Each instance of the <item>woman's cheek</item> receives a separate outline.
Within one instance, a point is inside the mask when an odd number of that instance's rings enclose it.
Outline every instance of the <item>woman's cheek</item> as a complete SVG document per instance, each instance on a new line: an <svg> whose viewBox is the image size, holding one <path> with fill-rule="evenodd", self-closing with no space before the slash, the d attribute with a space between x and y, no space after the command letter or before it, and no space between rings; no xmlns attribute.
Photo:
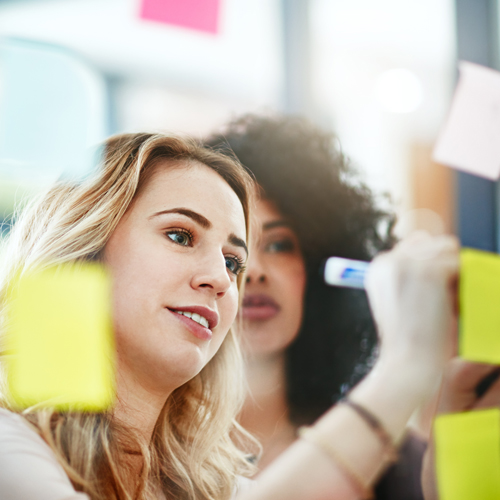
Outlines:
<svg viewBox="0 0 500 500"><path fill-rule="evenodd" d="M224 305L224 314L225 318L224 320L224 324L226 331L230 328L234 321L238 312L239 298L239 293L238 288L236 283L231 286L231 287L224 298L227 299Z"/></svg>
<svg viewBox="0 0 500 500"><path fill-rule="evenodd" d="M298 256L289 256L289 258L282 260L280 268L281 268L280 276L283 282L283 286L288 286L290 290L294 292L298 296L296 297L302 296L302 291L305 285L306 276L304 263L302 257Z"/></svg>

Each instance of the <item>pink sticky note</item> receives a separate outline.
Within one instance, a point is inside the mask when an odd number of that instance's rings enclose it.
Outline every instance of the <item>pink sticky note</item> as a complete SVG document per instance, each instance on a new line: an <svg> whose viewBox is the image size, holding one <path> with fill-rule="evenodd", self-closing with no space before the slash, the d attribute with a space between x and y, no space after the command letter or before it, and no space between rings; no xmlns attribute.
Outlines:
<svg viewBox="0 0 500 500"><path fill-rule="evenodd" d="M141 17L144 19L151 20L216 34L218 31L218 24L220 0L142 0Z"/></svg>
<svg viewBox="0 0 500 500"><path fill-rule="evenodd" d="M460 62L460 77L447 121L440 135L434 150L433 157L435 161L494 181L500 177L500 72L468 62Z"/></svg>

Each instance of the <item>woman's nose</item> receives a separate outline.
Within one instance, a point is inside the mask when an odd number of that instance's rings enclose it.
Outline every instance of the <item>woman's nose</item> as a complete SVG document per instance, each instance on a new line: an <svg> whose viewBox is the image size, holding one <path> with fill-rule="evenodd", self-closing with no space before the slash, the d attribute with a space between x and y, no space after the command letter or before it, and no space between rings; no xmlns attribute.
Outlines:
<svg viewBox="0 0 500 500"><path fill-rule="evenodd" d="M222 258L206 260L205 262L201 263L199 270L193 277L192 282L192 287L198 289L204 289L211 290L216 294L218 298L223 297L231 285L231 280L226 265L225 257L223 255Z"/></svg>
<svg viewBox="0 0 500 500"><path fill-rule="evenodd" d="M265 283L267 280L267 274L263 265L259 258L251 257L247 265L246 282L248 284Z"/></svg>
<svg viewBox="0 0 500 500"><path fill-rule="evenodd" d="M265 274L261 274L258 276L253 276L253 277L248 273L247 272L246 282L247 284L256 283L262 283L266 282L266 278Z"/></svg>

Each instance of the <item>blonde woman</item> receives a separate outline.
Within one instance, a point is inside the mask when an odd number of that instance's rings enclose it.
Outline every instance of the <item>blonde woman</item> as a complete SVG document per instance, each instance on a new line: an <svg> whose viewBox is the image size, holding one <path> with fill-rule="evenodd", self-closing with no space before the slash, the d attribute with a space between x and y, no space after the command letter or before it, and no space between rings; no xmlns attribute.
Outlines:
<svg viewBox="0 0 500 500"><path fill-rule="evenodd" d="M110 271L113 278L114 326L117 348L117 403L109 414L58 413L51 411L19 413L0 409L0 492L5 500L114 499L227 500L238 495L238 499L353 499L367 496L376 477L389 462L413 410L430 393L441 374L451 340L453 318L450 285L458 270L457 245L453 239L417 237L375 260L368 278L369 296L382 336L381 354L372 372L350 393L349 402L330 410L272 465L250 488L240 477L252 473L246 459L249 441L235 421L243 396L239 350L231 327L237 311L240 285L247 256L251 181L238 164L185 140L147 134L117 136L108 142L104 161L96 177L79 185L58 185L26 211L17 224L9 243L7 276L43 265L98 258ZM197 321L186 316L185 312L198 314ZM6 277L1 284L0 295L9 281Z"/></svg>

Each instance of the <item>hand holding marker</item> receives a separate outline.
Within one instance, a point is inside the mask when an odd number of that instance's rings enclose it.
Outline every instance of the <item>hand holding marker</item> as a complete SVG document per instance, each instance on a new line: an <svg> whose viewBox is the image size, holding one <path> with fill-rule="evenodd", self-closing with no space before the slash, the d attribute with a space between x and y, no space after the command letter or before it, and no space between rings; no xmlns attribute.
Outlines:
<svg viewBox="0 0 500 500"><path fill-rule="evenodd" d="M434 426L437 487L441 498L500 498L500 480L498 474L499 453L498 448L498 409L478 411L455 412L438 416ZM500 177L499 156L499 142L489 140L498 128L498 113L494 112L500 99L500 73L468 63L461 63L461 80L454 99L454 105L434 152L434 159L438 162L496 181ZM460 277L458 294L460 302L460 324L459 352L461 358L478 363L500 364L500 339L498 335L500 324L497 299L500 294L500 256L465 248L461 253ZM326 261L324 269L324 280L329 285L363 289L368 263L334 257ZM496 369L477 383L473 390L479 402L495 383L500 372ZM471 112L477 120L470 121Z"/></svg>
<svg viewBox="0 0 500 500"><path fill-rule="evenodd" d="M500 340L497 333L500 326L497 311L496 297L500 294L500 255L469 249L463 249L461 259L461 289L459 293L461 304L461 317L462 325L459 346L459 354L461 358L475 362L500 364ZM330 257L326 262L324 268L324 280L327 285L359 289L364 289L364 282L370 262L334 257ZM495 371L480 381L475 390L478 397L483 396L500 375L500 369Z"/></svg>

